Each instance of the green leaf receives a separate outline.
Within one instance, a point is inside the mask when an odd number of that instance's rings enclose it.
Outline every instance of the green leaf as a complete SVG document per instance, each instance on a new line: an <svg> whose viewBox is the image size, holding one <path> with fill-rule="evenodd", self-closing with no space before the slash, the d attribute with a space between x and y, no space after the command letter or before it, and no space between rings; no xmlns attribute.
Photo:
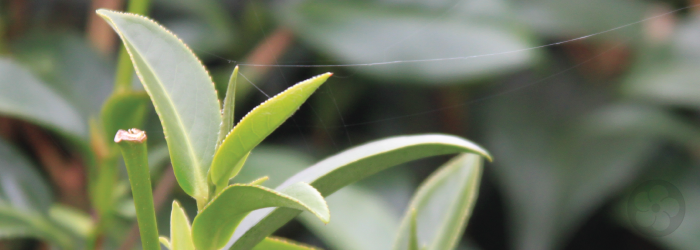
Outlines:
<svg viewBox="0 0 700 250"><path fill-rule="evenodd" d="M545 35L555 37L570 37L583 36L637 22L647 17L650 6L647 2L641 1L611 0L592 0L588 1L568 0L531 0L533 1L513 2L519 20ZM613 36L606 36L612 40L619 39L638 34L641 30L642 26L635 25L615 32Z"/></svg>
<svg viewBox="0 0 700 250"><path fill-rule="evenodd" d="M240 69L236 66L233 72L230 77L227 88L226 93L223 104L222 111L223 116L222 121L220 128L218 142L218 146L222 143L231 130L233 129L235 122L234 118L236 90L238 70Z"/></svg>
<svg viewBox="0 0 700 250"><path fill-rule="evenodd" d="M563 81L544 89L536 88L524 90L508 98L496 98L484 107L487 114L485 135L490 149L499 162L491 166L506 199L506 208L513 227L513 249L554 249L561 243L566 242L571 235L591 213L602 206L607 199L615 196L637 177L657 149L657 139L646 132L642 133L627 132L623 133L592 133L590 128L580 128L593 126L608 131L618 123L631 125L638 121L648 120L639 118L638 111L624 114L618 112L614 119L595 119L591 122L579 122L599 104L599 98L608 94L584 86L575 81ZM636 124L642 127L652 127L658 124ZM572 93L567 98L561 99L561 93Z"/></svg>
<svg viewBox="0 0 700 250"><path fill-rule="evenodd" d="M393 250L417 250L420 245L427 245L428 249L451 250L457 246L465 229L478 195L478 191L482 169L482 160L480 156L472 154L462 154L444 165L429 177L418 189L409 206L399 229Z"/></svg>
<svg viewBox="0 0 700 250"><path fill-rule="evenodd" d="M112 139L119 129L126 130L136 128L143 129L144 121L148 107L148 95L144 92L118 92L120 93L115 93L107 99L103 106L100 114L106 137Z"/></svg>
<svg viewBox="0 0 700 250"><path fill-rule="evenodd" d="M97 11L115 30L122 39L130 55L138 76L151 98L163 126L173 166L178 182L185 192L194 197L202 207L209 196L206 175L212 159L217 142L219 127L222 121L218 102L212 81L201 63L186 45L166 29L146 18L136 15L105 10L101 9Z"/></svg>
<svg viewBox="0 0 700 250"><path fill-rule="evenodd" d="M191 226L186 214L184 210L177 201L173 201L172 208L170 223L170 237L172 240L170 249L173 250L195 250L195 249L192 237Z"/></svg>
<svg viewBox="0 0 700 250"><path fill-rule="evenodd" d="M303 183L296 183L278 192L264 187L238 184L231 185L207 205L204 209L195 219L193 225L193 236L196 248L202 250L220 249L224 246L243 218L250 212L261 208L274 207L283 207L298 211L310 211L323 221L328 222L330 218L329 210L322 196L310 185Z"/></svg>
<svg viewBox="0 0 700 250"><path fill-rule="evenodd" d="M112 59L99 53L83 34L76 32L51 31L47 32L32 32L28 35L13 41L13 56L34 73L68 102L81 116L83 121L98 115L106 99L111 95L113 88L114 64Z"/></svg>
<svg viewBox="0 0 700 250"><path fill-rule="evenodd" d="M365 178L390 167L410 161L427 157L441 155L466 152L478 154L490 160L490 155L478 145L459 137L436 134L428 134L426 135L402 136L390 138L365 144L345 151L341 153L323 160L290 178L280 185L277 190L283 189L289 185L299 182L306 182L311 184L325 197L345 186ZM246 249L253 246L300 213L300 211L282 208L277 208L272 210L256 211L250 214L241 224L231 240L231 249Z"/></svg>
<svg viewBox="0 0 700 250"><path fill-rule="evenodd" d="M15 149L8 143L0 138L0 177L0 203L4 203L8 205L26 212L47 213L52 203L52 192L47 183L36 170L30 160L22 153Z"/></svg>
<svg viewBox="0 0 700 250"><path fill-rule="evenodd" d="M267 237L261 242L252 249L255 250L311 250L318 249L313 247L302 245L298 243L285 239L273 237Z"/></svg>
<svg viewBox="0 0 700 250"><path fill-rule="evenodd" d="M235 176L240 169L235 169L235 166L256 146L260 143L295 112L308 99L310 95L328 79L333 74L327 73L299 83L270 99L255 108L251 111L237 124L218 149L214 158L210 172L212 181L218 186L226 186L229 179Z"/></svg>
<svg viewBox="0 0 700 250"><path fill-rule="evenodd" d="M63 98L26 70L8 59L0 58L0 114L26 120L57 132L65 136L86 141L88 137L87 123L73 107Z"/></svg>
<svg viewBox="0 0 700 250"><path fill-rule="evenodd" d="M0 200L0 239L7 238L23 238L21 237L37 238L50 241L52 245L60 246L63 249L75 249L76 240L66 233L64 228L59 227L44 215L30 211L8 206Z"/></svg>
<svg viewBox="0 0 700 250"><path fill-rule="evenodd" d="M59 204L55 204L51 206L49 212L49 216L54 222L71 231L71 233L82 238L87 239L94 230L94 226L93 221L89 214L74 208L64 205Z"/></svg>
<svg viewBox="0 0 700 250"><path fill-rule="evenodd" d="M507 6L498 6L496 17L482 17L481 13L489 10L484 10L483 6L493 5L494 0L480 6L470 6L466 3L452 4L440 10L429 9L401 3L406 1L383 2L379 1L332 1L313 0L309 1L284 1L278 6L280 22L291 28L300 40L319 50L336 58L343 63L359 64L413 60L465 57L509 51L522 50L533 46L526 27L508 18L514 14L509 12ZM486 56L475 59L469 59L399 63L352 68L360 73L393 82L435 84L457 84L514 71L529 67L535 55L535 51L523 51L499 56ZM452 7L463 7L453 11Z"/></svg>

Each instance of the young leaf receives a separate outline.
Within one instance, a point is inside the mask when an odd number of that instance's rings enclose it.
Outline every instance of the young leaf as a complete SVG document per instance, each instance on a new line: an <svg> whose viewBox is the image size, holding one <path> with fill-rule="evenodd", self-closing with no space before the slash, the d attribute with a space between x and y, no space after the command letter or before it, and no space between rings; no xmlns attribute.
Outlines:
<svg viewBox="0 0 700 250"><path fill-rule="evenodd" d="M58 132L63 135L78 139L87 140L88 136L87 124L84 119L67 101L38 79L34 77L31 73L8 59L0 58L0 114L17 118L29 121Z"/></svg>
<svg viewBox="0 0 700 250"><path fill-rule="evenodd" d="M427 249L434 250L444 250L455 249L465 228L477 197L482 169L482 160L480 156L472 154L462 154L444 165L434 173L419 187L410 204L408 210L401 224L393 250L417 250L420 242L428 245Z"/></svg>
<svg viewBox="0 0 700 250"><path fill-rule="evenodd" d="M234 118L236 90L237 78L239 68L240 67L236 66L229 80L226 93L223 104L222 111L223 116L222 121L220 128L217 145L219 145L223 142L225 138L233 128L235 122Z"/></svg>
<svg viewBox="0 0 700 250"><path fill-rule="evenodd" d="M350 149L322 161L290 178L278 187L277 191L283 189L292 183L301 182L309 183L319 191L325 197L345 186L365 178L390 167L414 160L432 156L467 152L477 154L491 160L490 154L474 143L458 137L438 134L419 135L395 137L373 142ZM261 211L255 211L246 217L241 224L230 242L231 249L249 249L290 220L297 216L300 212L296 210L280 208Z"/></svg>
<svg viewBox="0 0 700 250"><path fill-rule="evenodd" d="M320 194L310 185L303 183L291 184L287 189L278 192L264 187L238 184L231 185L207 205L195 219L193 225L193 239L198 250L206 250L221 249L226 243L242 219L250 212L261 208L274 207L283 207L298 211L309 211L327 223L330 218L329 210Z"/></svg>
<svg viewBox="0 0 700 250"><path fill-rule="evenodd" d="M172 250L195 250L194 244L193 242L190 223L185 212L177 201L173 201L171 214L170 229L170 236L172 240L169 248Z"/></svg>
<svg viewBox="0 0 700 250"><path fill-rule="evenodd" d="M298 243L285 239L274 237L267 237L261 242L252 249L255 250L312 250L319 249L313 247L302 245Z"/></svg>
<svg viewBox="0 0 700 250"><path fill-rule="evenodd" d="M309 96L329 78L333 74L327 73L299 83L289 88L276 96L271 98L254 109L243 118L226 137L222 144L218 149L212 163L210 174L211 180L218 186L226 186L230 178L234 177L240 169L234 168L251 150L261 142L286 120L307 100Z"/></svg>
<svg viewBox="0 0 700 250"><path fill-rule="evenodd" d="M153 21L137 15L100 9L96 12L105 19L120 36L130 55L138 76L149 95L161 120L168 145L173 166L178 182L185 192L197 199L199 205L203 206L207 199L208 191L206 175L215 151L221 119L220 108L212 81L201 63L191 51L175 36L167 30Z"/></svg>

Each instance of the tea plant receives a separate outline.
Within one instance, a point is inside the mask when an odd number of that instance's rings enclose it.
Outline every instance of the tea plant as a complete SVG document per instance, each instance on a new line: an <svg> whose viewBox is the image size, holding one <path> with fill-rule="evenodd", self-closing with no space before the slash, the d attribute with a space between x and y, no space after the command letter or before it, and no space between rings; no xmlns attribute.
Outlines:
<svg viewBox="0 0 700 250"><path fill-rule="evenodd" d="M399 163L434 155L467 152L489 158L485 150L466 140L446 135L422 135L391 138L357 147L329 158L290 178L274 190L258 186L266 177L249 184L228 184L230 180L242 169L249 153L298 109L332 74L327 73L296 84L255 108L234 125L233 111L237 73L237 68L231 77L222 111L213 84L205 69L190 50L170 32L152 21L137 15L101 10L97 13L106 19L120 36L130 55L138 76L149 94L163 125L174 170L180 187L197 201L198 213L191 225L176 201L173 205L171 231L172 242L162 237L161 242L173 249L220 249L230 243L230 249L250 249L263 242L259 249L283 249L284 242L265 238L304 210L311 212L324 222L329 222L330 214L323 198L343 187ZM432 249L449 249L454 247L475 198L481 163L479 156L468 154L455 159L440 170L421 187L411 204L410 213L400 230L395 249L417 249L417 246L427 244ZM448 209L441 219L427 218L429 211L444 205L437 201L445 198L456 200ZM129 152L144 150L144 145L133 148L126 146L122 147L126 163L130 164L129 157L146 157L145 152L135 156ZM145 136L141 132L133 130L129 132L121 131L114 141L133 136ZM153 233L142 232L144 246L155 241ZM125 145L140 144L138 138ZM138 223L148 225L154 221L142 221ZM274 209L257 210L266 206ZM134 162L148 162L143 158ZM130 178L137 178L130 171ZM126 166L130 169L140 166ZM132 186L140 185L132 181ZM453 183L446 180L458 180Z"/></svg>
<svg viewBox="0 0 700 250"><path fill-rule="evenodd" d="M63 249L99 249L106 230L114 224L115 203L119 193L114 187L117 183L118 152L121 148L130 182L143 249L160 249L161 244L170 249L306 249L310 248L269 235L305 210L327 224L330 219L330 212L324 198L342 188L390 167L421 158L456 153L461 154L435 172L417 191L399 228L393 249L454 249L461 236L476 198L481 173L482 157L490 159L489 154L476 144L455 136L431 134L393 137L361 145L325 159L291 177L274 189L261 186L268 178L264 176L250 183L229 183L243 168L250 152L296 111L332 74L326 73L297 84L256 107L234 124L235 93L238 67L231 76L222 105L219 101L209 74L194 54L173 34L153 21L138 15L99 9L98 13L110 24L121 38L135 70L147 93L132 90L122 82L115 85L115 90L101 109L98 119L90 120L90 135L74 136L81 130L48 113L25 118L43 124L52 124L55 131L73 141L86 155L92 168L89 178L90 197L98 219L90 220L86 215L52 205L50 199L42 196L49 189L39 176L28 168L6 167L24 164L26 160L10 162L14 157L0 157L3 176L0 200L0 229L3 237L35 237L43 239ZM170 237L159 236L154 209L149 169L146 132L136 129L143 126L149 96L161 121L177 183L197 204L197 214L191 222L178 201L173 201L170 222ZM9 105L22 94L30 95L43 91L40 87L25 86L7 90L1 95ZM21 110L21 106L10 106L2 110ZM51 108L67 110L71 109L60 105ZM115 134L114 144L106 140ZM31 78L21 70L19 76ZM14 152L10 147L0 153Z"/></svg>

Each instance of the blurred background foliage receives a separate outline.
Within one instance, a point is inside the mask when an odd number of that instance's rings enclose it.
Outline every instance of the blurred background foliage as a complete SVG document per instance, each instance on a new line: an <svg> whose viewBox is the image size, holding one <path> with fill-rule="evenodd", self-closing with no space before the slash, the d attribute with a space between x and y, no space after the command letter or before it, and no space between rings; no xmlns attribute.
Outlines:
<svg viewBox="0 0 700 250"><path fill-rule="evenodd" d="M459 249L647 249L694 250L700 246L700 112L700 8L695 0L392 0L328 1L313 0L255 1L242 0L155 0L148 15L176 33L207 64L221 96L233 67L238 63L297 65L288 67L241 66L237 114L243 114L256 104L296 82L329 70L336 75L288 122L251 155L248 165L235 181L247 182L269 173L271 187L319 159L355 145L393 135L438 132L456 134L481 143L494 154L495 162L486 165L478 202ZM110 28L93 13L96 8L125 9L123 0L1 0L0 5L0 237L0 249L48 249L47 240L73 250L92 231L94 216L86 189L90 162L89 119L94 119L112 90L119 40ZM446 158L439 157L388 170L328 197L334 220L324 227L306 213L275 234L329 249L354 250L388 249L415 187ZM676 232L664 237L648 237L632 228L624 208L630 191L645 180L663 179L677 185L686 199L686 218ZM161 233L168 233L169 198L178 198L191 213L195 205L174 183L158 117L150 106L146 125ZM104 249L126 249L135 242L133 203L121 169L121 183L112 187L118 215L111 223L101 245ZM539 47L593 34L597 35L561 44ZM407 60L403 63L369 65L365 64ZM309 68L299 65L337 65Z"/></svg>

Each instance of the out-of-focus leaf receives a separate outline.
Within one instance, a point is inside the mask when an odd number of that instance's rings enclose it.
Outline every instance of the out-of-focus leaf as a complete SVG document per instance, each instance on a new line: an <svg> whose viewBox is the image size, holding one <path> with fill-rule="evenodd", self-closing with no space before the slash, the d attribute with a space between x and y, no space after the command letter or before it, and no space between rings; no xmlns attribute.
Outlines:
<svg viewBox="0 0 700 250"><path fill-rule="evenodd" d="M318 249L312 247L299 244L286 239L277 238L273 237L267 237L261 242L252 249L255 250L309 250Z"/></svg>
<svg viewBox="0 0 700 250"><path fill-rule="evenodd" d="M173 201L172 208L170 223L170 238L172 239L170 243L170 250L194 250L195 248L192 237L192 232L190 223L185 212L177 201Z"/></svg>
<svg viewBox="0 0 700 250"><path fill-rule="evenodd" d="M673 63L657 63L653 65L649 65L645 70L632 75L628 78L623 86L623 93L631 97L660 104L696 108L700 107L700 86L697 81L700 77L700 71L698 71L696 63L671 62Z"/></svg>
<svg viewBox="0 0 700 250"><path fill-rule="evenodd" d="M0 239L7 238L37 238L49 241L52 245L56 245L64 249L74 249L77 244L74 239L61 228L56 225L44 215L14 207L9 206L0 199Z"/></svg>
<svg viewBox="0 0 700 250"><path fill-rule="evenodd" d="M221 117L219 104L212 81L202 64L196 57L178 38L158 24L141 16L98 9L98 14L105 18L120 36L131 56L138 76L151 98L162 123L176 177L183 190L203 205L208 196L208 190L206 176L214 154Z"/></svg>
<svg viewBox="0 0 700 250"><path fill-rule="evenodd" d="M648 12L648 4L642 1L610 0L533 0L531 1L514 1L515 8L523 22L528 23L539 32L548 36L563 37L582 36L615 28L642 20ZM624 35L636 35L641 29L641 25L635 25L616 32L619 38L620 32L625 32Z"/></svg>
<svg viewBox="0 0 700 250"><path fill-rule="evenodd" d="M19 61L26 65L46 83L62 96L81 114L83 121L93 116L97 116L104 102L112 92L114 75L114 66L112 62L99 54L87 41L82 34L69 32L55 33L37 32L17 40L13 45L13 50Z"/></svg>
<svg viewBox="0 0 700 250"><path fill-rule="evenodd" d="M102 122L104 128L104 132L108 138L112 139L119 129L127 130L133 128L143 129L144 119L145 119L149 101L147 93L143 92L123 92L121 93L116 93L108 98L104 104L100 113Z"/></svg>
<svg viewBox="0 0 700 250"><path fill-rule="evenodd" d="M10 116L30 121L55 131L59 133L73 138L86 140L88 136L86 123L76 111L68 102L39 80L33 76L29 72L10 60L0 58L0 113L6 116Z"/></svg>
<svg viewBox="0 0 700 250"><path fill-rule="evenodd" d="M360 186L350 185L334 193L326 198L329 207L333 214L333 220L325 225L317 220L312 214L305 212L301 213L298 219L311 231L333 249L344 250L385 250L391 248L392 240L395 236L399 225L399 218L382 197Z"/></svg>
<svg viewBox="0 0 700 250"><path fill-rule="evenodd" d="M15 237L34 237L48 240L66 249L72 249L71 236L58 227L48 219L48 214L51 203L51 192L46 183L34 169L27 158L2 139L0 139L0 183L0 238Z"/></svg>
<svg viewBox="0 0 700 250"><path fill-rule="evenodd" d="M486 107L488 111L486 133L491 149L498 161L492 168L504 191L508 211L512 219L514 238L513 245L514 249L555 249L565 242L576 227L608 198L631 181L638 175L643 162L650 156L654 149L654 137L647 134L614 134L602 132L593 133L590 129L582 129L577 126L583 111L589 112L600 103L591 103L600 93L570 82L561 81L544 89L523 90L506 98L496 98ZM598 126L606 130L627 117L622 116L599 122Z"/></svg>
<svg viewBox="0 0 700 250"><path fill-rule="evenodd" d="M234 128L226 138L216 152L210 171L210 176L213 183L219 187L227 185L229 180L236 175L240 169L235 169L239 162L256 146L260 143L295 112L332 74L326 73L299 83L291 87L261 104L248 113Z"/></svg>
<svg viewBox="0 0 700 250"><path fill-rule="evenodd" d="M281 22L291 27L303 41L318 49L339 59L341 64L360 64L380 62L465 57L524 49L532 46L524 29L515 23L506 23L490 18L483 18L476 15L460 15L461 11L431 11L424 8L419 8L367 2L327 1L290 1L279 6ZM359 72L383 79L432 84L445 83L458 83L462 80L472 80L509 72L527 67L534 57L531 51L469 59L377 65L356 68ZM508 12L504 10L500 16L509 16Z"/></svg>
<svg viewBox="0 0 700 250"><path fill-rule="evenodd" d="M700 108L700 88L697 83L700 73L697 69L697 65L700 60L700 46L695 42L700 36L700 18L691 16L687 22L680 24L669 43L657 48L645 48L639 62L622 84L622 93L629 97L656 104L693 108Z"/></svg>
<svg viewBox="0 0 700 250"><path fill-rule="evenodd" d="M0 201L6 203L15 208L28 212L34 212L43 213L47 212L52 202L51 192L45 180L34 170L35 168L23 154L15 149L3 139L0 139L0 178Z"/></svg>
<svg viewBox="0 0 700 250"><path fill-rule="evenodd" d="M606 136L625 136L629 137L640 136L645 136L657 139L666 140L688 148L694 148L700 145L700 130L693 125L683 121L670 113L656 107L628 104L615 104L600 109L583 117L580 124L581 133L585 135Z"/></svg>
<svg viewBox="0 0 700 250"><path fill-rule="evenodd" d="M52 220L63 227L70 230L73 234L81 237L87 239L94 228L93 221L89 214L87 214L79 210L64 205L56 204L52 205L49 211L49 215Z"/></svg>
<svg viewBox="0 0 700 250"><path fill-rule="evenodd" d="M161 3L163 8L172 9L177 13L181 12L186 15L177 15L177 18L164 21L165 26L174 32L187 44L194 48L196 53L203 52L230 51L231 48L239 43L238 39L234 39L236 35L235 21L227 10L224 2L208 0L193 1L183 0L156 0ZM213 55L206 53L202 53L198 56L206 58Z"/></svg>
<svg viewBox="0 0 700 250"><path fill-rule="evenodd" d="M400 136L373 142L350 149L324 160L286 180L276 190L281 190L294 183L301 182L311 183L323 196L328 196L343 187L372 175L387 168L410 161L432 156L465 152L475 153L491 159L489 154L485 150L473 143L459 137L435 134L428 135ZM253 246L300 213L299 211L281 208L272 208L253 212L245 218L229 242L231 249L245 249Z"/></svg>
<svg viewBox="0 0 700 250"><path fill-rule="evenodd" d="M462 154L449 162L432 174L419 188L413 198L402 221L393 249L417 249L424 245L428 249L455 249L465 229L477 198L482 169L482 160L480 156L472 154Z"/></svg>
<svg viewBox="0 0 700 250"><path fill-rule="evenodd" d="M156 179L154 177L160 175L161 171L169 162L170 158L168 149L166 145L162 144L157 146L153 146L149 144L150 148L148 150L149 155L148 157L151 174L152 179Z"/></svg>
<svg viewBox="0 0 700 250"><path fill-rule="evenodd" d="M193 236L196 247L202 250L221 249L244 217L253 210L270 207L283 207L295 210L312 212L320 219L327 223L331 217L326 203L321 194L310 185L300 182L286 187L278 192L264 187L235 184L227 188L206 206L202 212L195 219L193 225Z"/></svg>

